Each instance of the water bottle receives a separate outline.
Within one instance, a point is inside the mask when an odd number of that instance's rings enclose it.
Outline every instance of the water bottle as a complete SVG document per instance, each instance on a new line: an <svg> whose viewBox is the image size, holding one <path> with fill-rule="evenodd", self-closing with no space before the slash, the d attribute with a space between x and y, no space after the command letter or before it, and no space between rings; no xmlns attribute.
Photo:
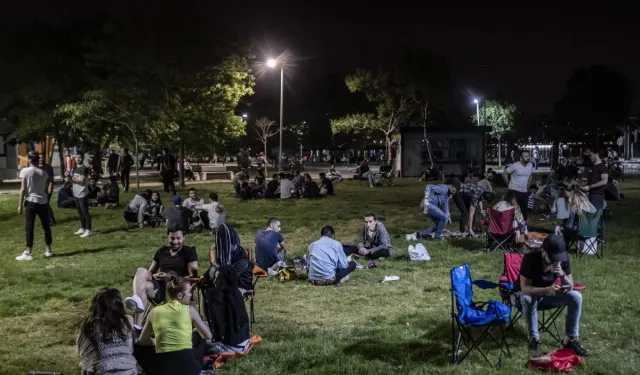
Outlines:
<svg viewBox="0 0 640 375"><path fill-rule="evenodd" d="M521 229L523 234L525 238L525 240L528 240L528 232L527 225L525 221L523 221L521 225Z"/></svg>

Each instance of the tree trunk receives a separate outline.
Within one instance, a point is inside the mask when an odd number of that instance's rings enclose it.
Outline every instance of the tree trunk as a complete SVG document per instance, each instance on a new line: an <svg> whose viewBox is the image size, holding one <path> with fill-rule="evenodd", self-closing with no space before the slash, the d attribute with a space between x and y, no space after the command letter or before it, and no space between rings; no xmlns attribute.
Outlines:
<svg viewBox="0 0 640 375"><path fill-rule="evenodd" d="M498 138L498 166L500 167L502 166L502 162L501 145L501 138L498 134L497 140Z"/></svg>
<svg viewBox="0 0 640 375"><path fill-rule="evenodd" d="M61 141L59 141L58 148L58 153L60 161L60 175L64 182L65 177L64 175L65 169L64 150L64 149L63 145Z"/></svg>
<svg viewBox="0 0 640 375"><path fill-rule="evenodd" d="M431 170L432 169L434 168L434 164L431 150L430 143L427 136L427 128L428 106L428 102L424 107L422 115L423 115L423 128L424 138L426 145L428 153L430 165Z"/></svg>
<svg viewBox="0 0 640 375"><path fill-rule="evenodd" d="M268 170L267 163L268 165L267 152L267 143L265 140L263 144L264 148L264 167L265 179L267 175L268 177Z"/></svg>
<svg viewBox="0 0 640 375"><path fill-rule="evenodd" d="M59 144L58 140L54 136L54 140L51 148L47 154L45 154L45 161L49 160L48 161L47 163L51 165L53 164L52 161L53 156L55 147L57 142Z"/></svg>
<svg viewBox="0 0 640 375"><path fill-rule="evenodd" d="M133 132L134 144L135 152L135 156L134 161L135 159L136 179L136 186L139 191L140 188L140 183L139 166L139 162L138 157L139 153L138 148L138 141L136 136Z"/></svg>
<svg viewBox="0 0 640 375"><path fill-rule="evenodd" d="M179 186L181 187L185 187L184 174L184 166L185 150L185 146L183 138L180 139L179 156Z"/></svg>

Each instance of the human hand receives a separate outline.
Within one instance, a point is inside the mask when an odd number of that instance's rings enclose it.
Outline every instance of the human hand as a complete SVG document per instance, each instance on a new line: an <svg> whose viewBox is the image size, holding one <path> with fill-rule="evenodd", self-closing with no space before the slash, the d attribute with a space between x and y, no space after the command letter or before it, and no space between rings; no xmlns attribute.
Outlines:
<svg viewBox="0 0 640 375"><path fill-rule="evenodd" d="M426 197L423 202L424 204L425 213L428 209L430 204L428 199Z"/></svg>
<svg viewBox="0 0 640 375"><path fill-rule="evenodd" d="M21 205L19 205L18 208L18 213L19 215L22 214L23 210L23 206Z"/></svg>
<svg viewBox="0 0 640 375"><path fill-rule="evenodd" d="M453 222L451 221L451 217L449 213L448 216L448 223L449 223Z"/></svg>
<svg viewBox="0 0 640 375"><path fill-rule="evenodd" d="M162 280L166 278L167 276L167 274L163 272L159 272L155 274L152 277L157 280Z"/></svg>
<svg viewBox="0 0 640 375"><path fill-rule="evenodd" d="M359 249L359 254L364 256L365 255L369 254L370 252L369 250L362 248L363 249Z"/></svg>
<svg viewBox="0 0 640 375"><path fill-rule="evenodd" d="M585 191L589 191L590 189L590 185L584 185L586 186L582 186L581 189L581 190Z"/></svg>
<svg viewBox="0 0 640 375"><path fill-rule="evenodd" d="M552 271L556 276L560 277L564 276L564 272L562 269L561 265L558 264L553 266Z"/></svg>
<svg viewBox="0 0 640 375"><path fill-rule="evenodd" d="M551 296L559 295L563 293L564 293L564 291L561 287L560 285L554 283L554 284L546 288L547 292L546 295Z"/></svg>

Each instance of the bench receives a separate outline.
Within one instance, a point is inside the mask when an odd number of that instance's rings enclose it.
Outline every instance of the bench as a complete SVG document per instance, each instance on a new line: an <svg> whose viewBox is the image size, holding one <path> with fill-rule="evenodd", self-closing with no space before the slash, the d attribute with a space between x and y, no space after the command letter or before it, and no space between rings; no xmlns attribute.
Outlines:
<svg viewBox="0 0 640 375"><path fill-rule="evenodd" d="M235 174L231 171L210 171L206 172L200 172L201 180L205 180L226 179L233 179L234 175Z"/></svg>

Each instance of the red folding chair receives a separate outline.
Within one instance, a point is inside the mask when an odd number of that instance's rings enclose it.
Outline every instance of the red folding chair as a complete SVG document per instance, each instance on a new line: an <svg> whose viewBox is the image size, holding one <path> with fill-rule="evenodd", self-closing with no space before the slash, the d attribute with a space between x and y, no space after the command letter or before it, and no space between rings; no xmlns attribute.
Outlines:
<svg viewBox="0 0 640 375"><path fill-rule="evenodd" d="M500 286L499 289L504 304L512 307L512 312L515 308L516 312L507 328L508 332L513 326L522 316L521 306L519 298L519 293L515 291L516 287L516 283L520 283L520 270L524 254L514 253L504 253L504 270L499 282ZM556 320L564 310L565 306L558 307L538 308L539 316L539 331L548 333L556 340L560 342L563 338L556 324ZM574 284L574 290L582 290L585 286L578 284ZM560 284L560 278L555 282Z"/></svg>
<svg viewBox="0 0 640 375"><path fill-rule="evenodd" d="M486 232L486 249L490 251L499 249L504 252L508 252L514 249L516 242L516 237L514 231L513 224L515 212L513 209L504 211L498 211L491 208L486 209L488 224Z"/></svg>

